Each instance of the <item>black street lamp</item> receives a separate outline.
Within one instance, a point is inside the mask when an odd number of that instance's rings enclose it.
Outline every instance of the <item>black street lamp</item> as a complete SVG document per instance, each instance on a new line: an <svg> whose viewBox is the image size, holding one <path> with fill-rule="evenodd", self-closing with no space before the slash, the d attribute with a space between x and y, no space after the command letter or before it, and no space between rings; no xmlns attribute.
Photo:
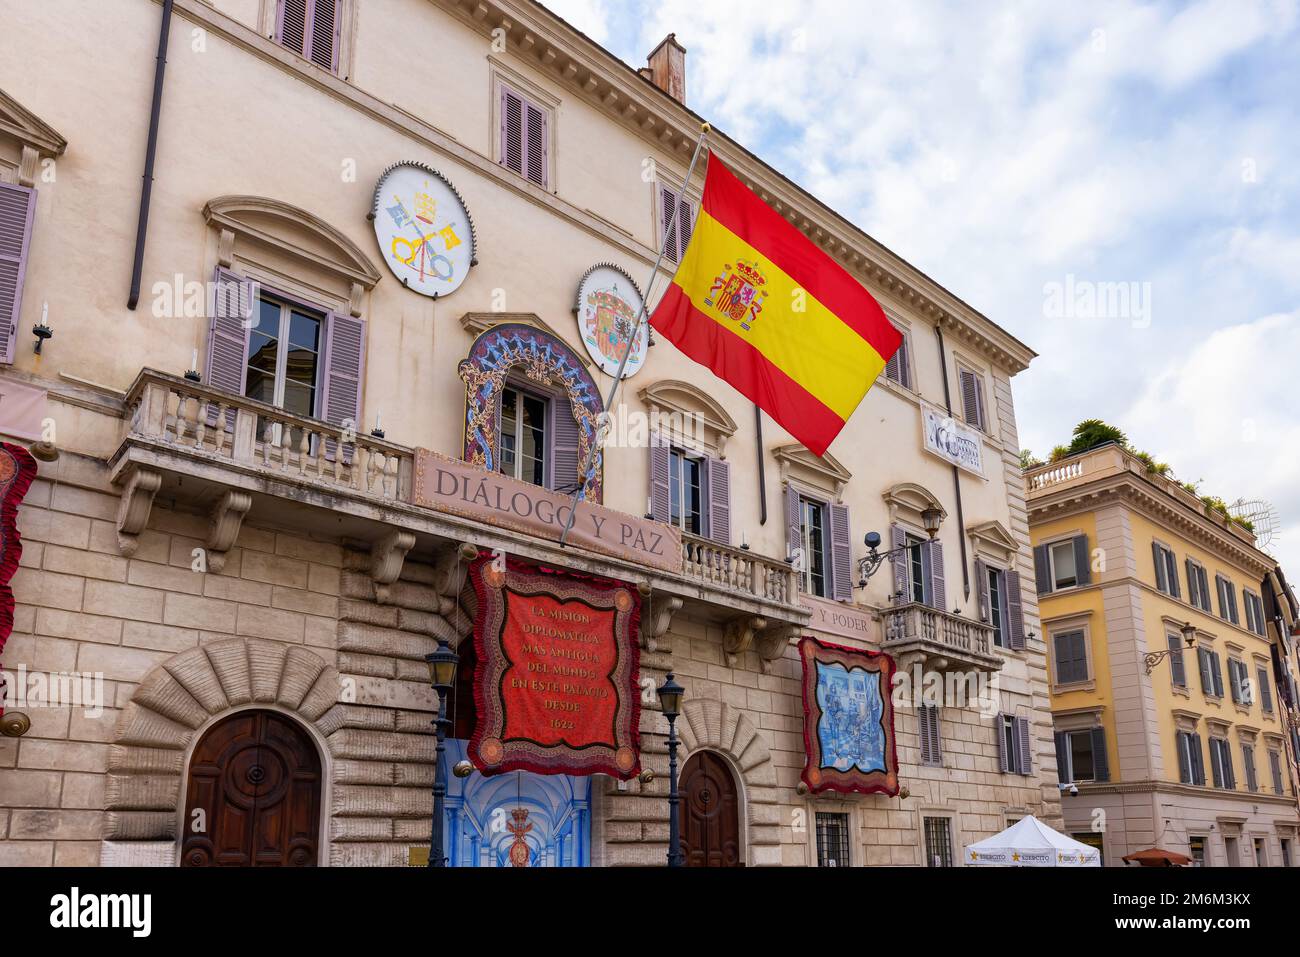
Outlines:
<svg viewBox="0 0 1300 957"><path fill-rule="evenodd" d="M448 863L444 853L443 823L445 812L445 797L447 788L443 766L444 744L449 721L447 717L447 699L454 686L458 660L458 656L445 639L439 639L437 650L425 656L430 668L432 685L438 696L438 711L433 723L436 734L436 747L431 844L427 867L445 867Z"/></svg>
<svg viewBox="0 0 1300 957"><path fill-rule="evenodd" d="M678 742L675 731L675 722L681 711L681 704L685 689L675 681L674 676L670 671L657 691L662 710L669 723L668 747L669 751L669 798L670 822L668 860L668 867L680 867L684 865L684 857L681 850L677 764L677 750Z"/></svg>
<svg viewBox="0 0 1300 957"><path fill-rule="evenodd" d="M1158 652L1149 652L1144 655L1145 674L1150 675L1158 664L1172 653L1173 648L1167 648ZM1186 645L1189 650L1196 646L1197 638L1197 628L1189 622L1181 626L1180 630Z"/></svg>

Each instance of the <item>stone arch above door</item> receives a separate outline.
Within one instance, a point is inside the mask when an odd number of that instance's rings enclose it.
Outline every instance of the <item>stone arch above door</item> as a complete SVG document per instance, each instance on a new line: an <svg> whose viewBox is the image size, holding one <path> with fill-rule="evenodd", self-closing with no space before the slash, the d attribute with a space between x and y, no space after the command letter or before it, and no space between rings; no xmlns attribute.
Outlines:
<svg viewBox="0 0 1300 957"><path fill-rule="evenodd" d="M781 812L776 768L767 744L752 721L742 711L716 699L687 699L676 728L685 750L682 760L699 750L709 750L722 754L731 764L741 783L743 804L742 828L745 832L749 863L755 865L775 865L781 862L780 839Z"/></svg>
<svg viewBox="0 0 1300 957"><path fill-rule="evenodd" d="M234 637L213 641L173 656L147 673L123 711L108 759L106 790L105 857L114 856L126 863L136 863L128 852L109 855L109 842L172 842L176 839L177 811L183 792L186 755L197 733L213 718L238 708L255 705L273 706L291 714L325 737L319 722L340 697L339 673L321 657L305 648L273 642Z"/></svg>
<svg viewBox="0 0 1300 957"><path fill-rule="evenodd" d="M476 338L466 358L459 363L458 371L466 386L466 403L464 460L491 470L497 469L498 402L506 377L513 372L539 385L559 391L569 399L578 434L578 463L584 463L595 441L599 418L604 409L598 387L581 358L564 342L542 329L521 323L503 323L487 329ZM602 499L603 456L598 450L585 489L587 500L599 503Z"/></svg>

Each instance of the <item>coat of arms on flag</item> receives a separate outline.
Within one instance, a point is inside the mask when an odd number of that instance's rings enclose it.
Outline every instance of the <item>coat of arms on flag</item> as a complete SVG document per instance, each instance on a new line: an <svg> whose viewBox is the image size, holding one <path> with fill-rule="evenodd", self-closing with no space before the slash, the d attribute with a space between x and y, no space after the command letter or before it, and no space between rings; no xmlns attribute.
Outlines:
<svg viewBox="0 0 1300 957"><path fill-rule="evenodd" d="M731 319L739 322L742 329L749 330L761 311L768 292L765 288L766 279L754 263L738 260L734 266L729 263L725 265L723 273L716 278L705 299L705 304L713 306Z"/></svg>

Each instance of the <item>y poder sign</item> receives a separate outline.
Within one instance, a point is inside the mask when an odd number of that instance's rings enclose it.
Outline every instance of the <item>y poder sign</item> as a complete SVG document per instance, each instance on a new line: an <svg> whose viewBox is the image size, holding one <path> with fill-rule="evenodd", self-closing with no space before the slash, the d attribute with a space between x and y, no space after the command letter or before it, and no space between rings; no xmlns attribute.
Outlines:
<svg viewBox="0 0 1300 957"><path fill-rule="evenodd" d="M455 514L550 540L559 540L569 515L572 496L555 492L424 449L416 449L414 505ZM582 500L567 539L573 545L672 573L681 571L681 534L677 527L637 517Z"/></svg>
<svg viewBox="0 0 1300 957"><path fill-rule="evenodd" d="M485 552L470 567L470 579L479 601L474 630L478 663L475 676L479 718L468 749L471 760L485 775L520 769L546 774L610 774L625 779L639 772L639 596L633 587L620 582L563 572L514 560L498 561Z"/></svg>

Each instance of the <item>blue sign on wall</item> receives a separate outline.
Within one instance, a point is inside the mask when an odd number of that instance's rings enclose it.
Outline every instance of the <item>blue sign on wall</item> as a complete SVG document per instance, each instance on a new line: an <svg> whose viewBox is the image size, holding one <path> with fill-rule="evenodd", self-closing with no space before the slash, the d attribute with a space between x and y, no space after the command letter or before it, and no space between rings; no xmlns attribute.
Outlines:
<svg viewBox="0 0 1300 957"><path fill-rule="evenodd" d="M590 862L590 778L513 772L487 777L475 770L467 778L456 778L449 770L466 756L467 741L454 739L445 741L444 769L448 783L446 802L446 846L450 866L470 867L549 866L588 866Z"/></svg>

